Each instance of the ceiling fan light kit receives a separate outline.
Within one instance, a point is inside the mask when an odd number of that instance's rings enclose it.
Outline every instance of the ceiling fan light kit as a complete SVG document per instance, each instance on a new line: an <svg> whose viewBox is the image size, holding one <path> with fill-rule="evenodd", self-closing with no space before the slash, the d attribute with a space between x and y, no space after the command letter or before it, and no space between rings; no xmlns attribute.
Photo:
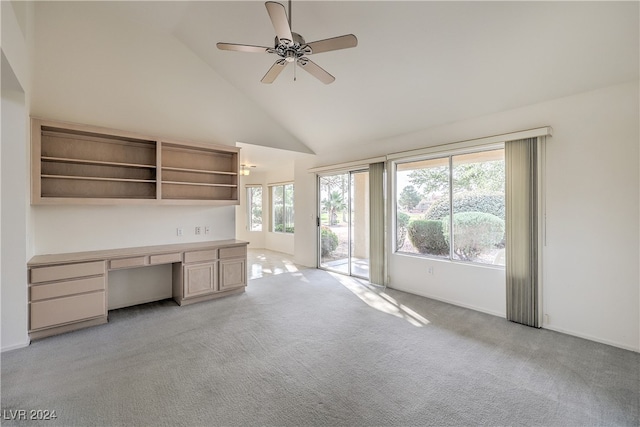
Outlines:
<svg viewBox="0 0 640 427"><path fill-rule="evenodd" d="M289 1L289 19L286 13L285 8L282 4L270 1L265 3L266 8L276 33L274 48L267 47L219 42L216 46L222 50L256 53L264 53L275 54L280 57L265 74L261 82L267 84L272 83L289 63L294 63L294 67L297 65L325 84L329 84L335 81L335 77L309 59L308 55L349 48L357 46L357 38L352 34L306 43L304 39L300 34L292 32L290 19L291 13L291 1Z"/></svg>

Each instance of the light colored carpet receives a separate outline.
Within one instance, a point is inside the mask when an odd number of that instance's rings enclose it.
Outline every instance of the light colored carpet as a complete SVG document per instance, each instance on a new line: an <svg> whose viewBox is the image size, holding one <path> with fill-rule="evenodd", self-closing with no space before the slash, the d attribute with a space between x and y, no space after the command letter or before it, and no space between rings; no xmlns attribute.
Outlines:
<svg viewBox="0 0 640 427"><path fill-rule="evenodd" d="M320 270L310 269L252 280L245 294L182 308L166 301L113 311L108 324L34 342L30 347L2 354L2 410L39 409L56 410L57 419L40 425L114 426L271 425L299 426L308 425L486 425L603 426L639 424L640 388L640 354L564 335L514 324L496 317L391 290L381 294L355 282ZM2 425L31 425L37 423L5 420Z"/></svg>

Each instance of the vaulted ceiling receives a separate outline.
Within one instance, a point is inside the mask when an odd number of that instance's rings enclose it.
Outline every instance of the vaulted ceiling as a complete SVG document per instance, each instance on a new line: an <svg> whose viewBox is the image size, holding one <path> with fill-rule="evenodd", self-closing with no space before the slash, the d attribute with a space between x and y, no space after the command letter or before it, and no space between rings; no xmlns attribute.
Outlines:
<svg viewBox="0 0 640 427"><path fill-rule="evenodd" d="M57 14L66 24L83 16L108 14L111 23L119 20L153 36L136 39L137 49L158 49L153 44L158 35L170 38L209 67L220 97L206 95L190 108L220 112L227 105L230 116L220 120L230 127L219 138L235 138L235 142L261 145L301 152L325 153L350 144L360 144L435 126L528 105L639 78L638 6L637 2L469 2L385 1L294 1L292 5L292 28L305 37L307 42L352 33L359 39L355 48L313 55L311 59L335 76L335 83L325 85L300 69L294 82L294 69L290 65L271 86L259 82L276 59L275 55L221 51L216 48L216 41L272 46L275 34L263 1L126 2L90 4L42 4L36 25L44 26L37 39L40 52L57 45L47 43L47 34L63 32L45 17ZM202 79L176 76L184 92L196 94L206 91ZM54 53L40 54L39 61L52 67ZM177 99L174 108L190 109L187 99ZM191 62L178 57L172 59L187 67ZM43 75L41 84L55 84ZM205 114L191 120L207 120ZM260 127L249 131L256 122Z"/></svg>

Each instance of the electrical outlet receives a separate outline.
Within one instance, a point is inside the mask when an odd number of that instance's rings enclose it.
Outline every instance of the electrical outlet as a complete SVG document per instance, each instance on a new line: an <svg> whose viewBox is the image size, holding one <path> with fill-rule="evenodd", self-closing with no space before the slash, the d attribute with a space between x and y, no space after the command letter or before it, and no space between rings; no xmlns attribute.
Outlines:
<svg viewBox="0 0 640 427"><path fill-rule="evenodd" d="M178 236L183 236L183 229L184 228L180 227L176 229L177 235Z"/></svg>
<svg viewBox="0 0 640 427"><path fill-rule="evenodd" d="M434 270L432 266L429 266L428 269L428 273L429 275L433 275L434 274Z"/></svg>
<svg viewBox="0 0 640 427"><path fill-rule="evenodd" d="M210 234L210 227L208 226L204 226L204 234L206 235Z"/></svg>
<svg viewBox="0 0 640 427"><path fill-rule="evenodd" d="M200 235L201 233L201 228L200 226L196 226L195 229L195 233L196 235Z"/></svg>

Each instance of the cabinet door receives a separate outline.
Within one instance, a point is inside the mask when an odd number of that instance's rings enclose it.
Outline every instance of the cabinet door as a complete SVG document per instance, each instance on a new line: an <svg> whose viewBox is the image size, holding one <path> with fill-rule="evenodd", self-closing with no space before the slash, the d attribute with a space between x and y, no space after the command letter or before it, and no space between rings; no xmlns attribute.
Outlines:
<svg viewBox="0 0 640 427"><path fill-rule="evenodd" d="M246 259L233 259L229 260L220 260L221 277L220 290L222 291L236 288L246 286Z"/></svg>
<svg viewBox="0 0 640 427"><path fill-rule="evenodd" d="M217 263L212 263L184 265L184 279L183 283L184 289L184 298L187 298L204 295L212 293L217 290Z"/></svg>

